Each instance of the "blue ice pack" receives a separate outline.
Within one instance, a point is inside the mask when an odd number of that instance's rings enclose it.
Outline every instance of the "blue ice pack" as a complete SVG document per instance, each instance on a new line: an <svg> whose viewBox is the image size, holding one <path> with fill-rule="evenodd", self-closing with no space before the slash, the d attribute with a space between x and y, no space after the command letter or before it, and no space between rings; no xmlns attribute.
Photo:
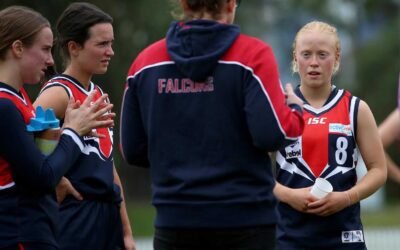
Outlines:
<svg viewBox="0 0 400 250"><path fill-rule="evenodd" d="M56 118L55 114L53 109L51 108L45 110L40 106L39 105L36 109L36 117L31 118L29 123L31 124L27 125L27 130L30 132L34 132L46 130L46 129L59 128L59 123L60 125L59 119Z"/></svg>

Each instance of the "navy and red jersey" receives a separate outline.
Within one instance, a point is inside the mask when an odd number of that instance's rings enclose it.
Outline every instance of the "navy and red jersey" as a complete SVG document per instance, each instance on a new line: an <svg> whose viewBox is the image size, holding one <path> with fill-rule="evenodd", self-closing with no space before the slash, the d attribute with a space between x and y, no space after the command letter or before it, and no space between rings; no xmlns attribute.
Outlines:
<svg viewBox="0 0 400 250"><path fill-rule="evenodd" d="M72 184L82 195L86 199L91 199L104 201L117 202L121 201L120 194L120 190L118 185L114 184L113 167L113 128L97 128L96 132L105 136L102 138L84 136L84 148L78 160L65 176L70 180ZM97 92L93 101L97 100L103 93L99 86L91 82L88 90L85 89L82 84L70 76L61 74L51 79L43 86L42 91L53 86L59 86L65 89L69 97L73 96L75 100L78 100L82 103L93 90Z"/></svg>
<svg viewBox="0 0 400 250"><path fill-rule="evenodd" d="M0 131L1 135L0 146L0 248L12 246L20 242L39 242L57 246L55 238L58 213L58 206L53 197L56 184L80 154L83 143L78 135L72 129L65 129L62 134L58 145L53 153L46 158L35 145L33 133L27 132L27 126L31 118L36 115L28 97L22 88L18 91L6 84L0 82Z"/></svg>
<svg viewBox="0 0 400 250"><path fill-rule="evenodd" d="M333 87L332 93L322 108L314 108L308 104L297 87L295 93L305 101L303 117L305 122L304 134L293 144L280 149L276 156L277 166L277 181L283 185L293 188L302 188L312 186L316 178L320 177L328 180L333 185L333 191L346 191L355 185L357 180L356 167L358 160L358 150L356 142L357 115L360 100L344 90ZM278 203L279 220L277 230L278 249L365 249L363 228L360 217L360 203L355 204L327 217L323 217L299 212L285 203Z"/></svg>
<svg viewBox="0 0 400 250"><path fill-rule="evenodd" d="M129 70L122 108L121 121L121 147L124 158L128 163L141 166L150 166L152 179L153 203L157 210L155 225L160 228L203 228L242 227L273 224L276 220L275 209L276 202L272 192L275 182L272 176L271 165L267 151L273 151L284 145L295 141L303 129L303 120L298 106L288 107L280 84L277 65L271 47L258 39L241 34L238 26L225 24L207 20L194 20L185 23L173 22L169 28L167 37L147 47L135 60Z"/></svg>

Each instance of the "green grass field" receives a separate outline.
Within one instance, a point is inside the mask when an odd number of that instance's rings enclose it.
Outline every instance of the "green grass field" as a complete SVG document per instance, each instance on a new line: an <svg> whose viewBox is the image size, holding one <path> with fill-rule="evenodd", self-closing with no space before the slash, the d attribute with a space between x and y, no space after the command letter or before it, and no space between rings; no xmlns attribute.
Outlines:
<svg viewBox="0 0 400 250"><path fill-rule="evenodd" d="M386 205L384 209L374 212L363 212L361 216L362 218L363 224L365 228L391 227L400 227L400 203L395 203L397 204Z"/></svg>
<svg viewBox="0 0 400 250"><path fill-rule="evenodd" d="M149 204L140 204L130 202L127 207L133 231L134 237L148 237L153 235L154 231L153 225L153 221L155 214L155 209ZM400 227L400 202L395 204L387 205L384 209L374 212L366 212L362 213L362 220L365 228L394 227Z"/></svg>

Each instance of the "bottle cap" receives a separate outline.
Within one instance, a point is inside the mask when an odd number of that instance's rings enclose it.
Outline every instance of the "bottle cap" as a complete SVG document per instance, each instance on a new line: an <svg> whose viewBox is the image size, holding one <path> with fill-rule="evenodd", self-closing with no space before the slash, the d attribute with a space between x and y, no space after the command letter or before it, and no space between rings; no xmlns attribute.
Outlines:
<svg viewBox="0 0 400 250"><path fill-rule="evenodd" d="M36 117L31 118L29 123L31 124L27 125L27 130L30 132L42 131L47 129L58 128L59 128L59 123L60 125L59 119L56 118L54 111L52 108L47 109L44 111L42 107L38 106L36 109Z"/></svg>

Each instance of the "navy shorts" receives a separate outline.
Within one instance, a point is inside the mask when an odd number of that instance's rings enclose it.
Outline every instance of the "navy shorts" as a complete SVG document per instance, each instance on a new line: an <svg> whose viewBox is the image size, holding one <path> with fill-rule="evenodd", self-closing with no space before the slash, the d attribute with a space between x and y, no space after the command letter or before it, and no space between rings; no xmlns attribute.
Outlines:
<svg viewBox="0 0 400 250"><path fill-rule="evenodd" d="M269 226L258 226L246 228L228 229L174 229L156 228L153 244L155 250L186 250L188 249L195 250L216 249L221 250L275 250L275 225L271 225Z"/></svg>
<svg viewBox="0 0 400 250"><path fill-rule="evenodd" d="M87 200L79 201L69 196L64 200L60 209L60 219L59 242L60 250L81 250L94 249L115 250L124 249L123 232L120 214L120 208L119 204L108 202L103 202L92 200Z"/></svg>

